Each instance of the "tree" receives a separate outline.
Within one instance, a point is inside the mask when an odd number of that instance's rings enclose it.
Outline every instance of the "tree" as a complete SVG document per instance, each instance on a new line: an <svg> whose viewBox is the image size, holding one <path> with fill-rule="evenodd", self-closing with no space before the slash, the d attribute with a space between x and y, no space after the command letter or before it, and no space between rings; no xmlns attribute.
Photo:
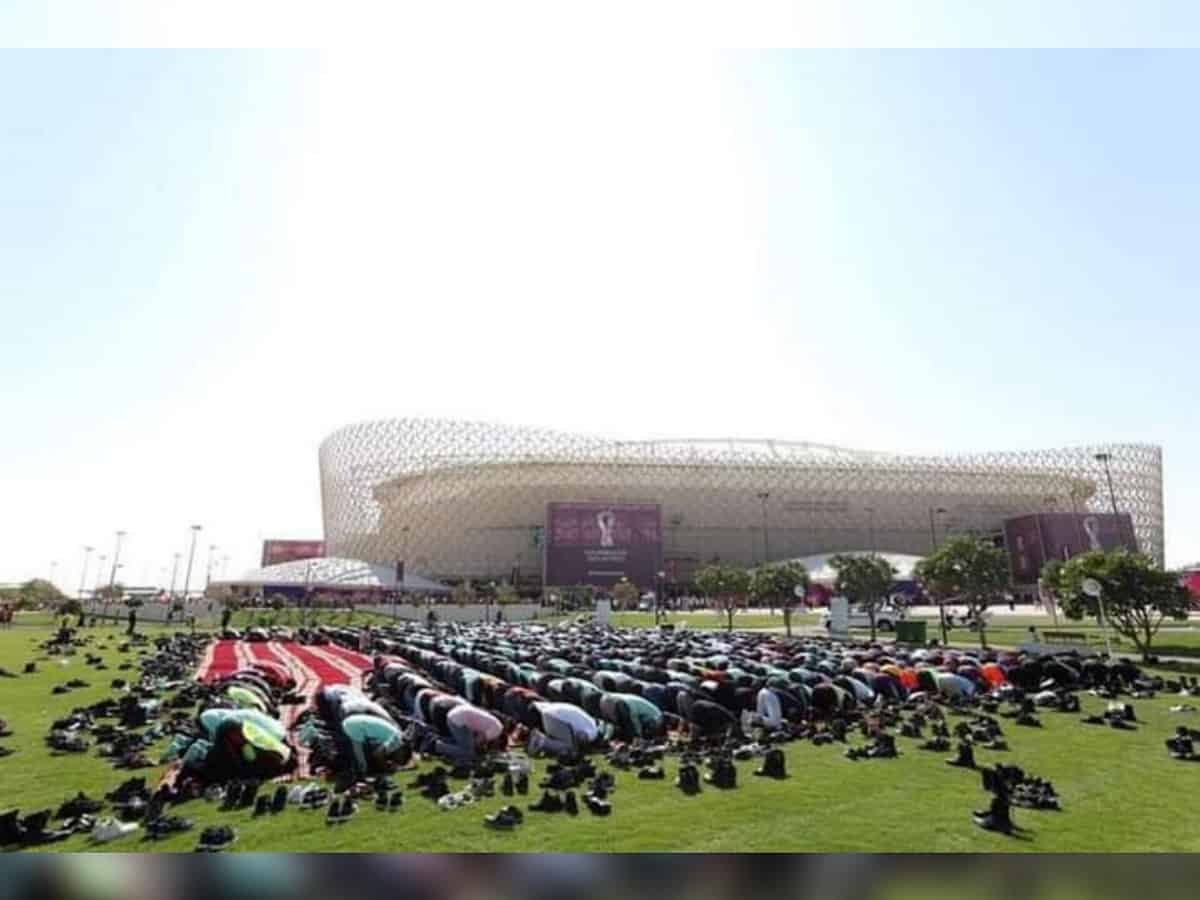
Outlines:
<svg viewBox="0 0 1200 900"><path fill-rule="evenodd" d="M640 593L637 586L623 576L612 588L612 595L617 604L617 608L629 608L636 609L637 603Z"/></svg>
<svg viewBox="0 0 1200 900"><path fill-rule="evenodd" d="M728 630L733 631L733 618L738 598L751 590L751 574L740 566L715 563L697 570L693 578L696 587L706 596L715 600L719 608L725 609L728 619Z"/></svg>
<svg viewBox="0 0 1200 900"><path fill-rule="evenodd" d="M1131 640L1145 659L1149 654L1155 636L1166 619L1186 620L1191 598L1178 572L1160 569L1148 556L1122 549L1108 551L1094 551L1079 555L1053 569L1048 566L1042 572L1043 581L1056 590L1066 617L1076 620L1089 616L1100 616L1102 603L1104 615L1119 634ZM1095 579L1101 585L1101 597L1097 599L1082 592L1082 582L1087 578Z"/></svg>
<svg viewBox="0 0 1200 900"><path fill-rule="evenodd" d="M830 565L838 573L834 589L849 601L852 606L863 609L867 614L870 627L870 637L873 642L876 638L876 617L879 607L888 597L896 572L895 568L884 558L872 553L864 555L837 554L830 559Z"/></svg>
<svg viewBox="0 0 1200 900"><path fill-rule="evenodd" d="M24 607L33 608L55 607L67 598L53 583L44 579L33 579L22 584L17 591Z"/></svg>
<svg viewBox="0 0 1200 900"><path fill-rule="evenodd" d="M758 601L766 600L770 604L776 597L780 600L784 615L785 628L787 636L791 637L791 614L796 598L795 589L800 586L806 594L810 583L809 573L802 563L792 561L782 563L762 565L755 569L751 576L749 592Z"/></svg>
<svg viewBox="0 0 1200 900"><path fill-rule="evenodd" d="M966 606L971 617L978 621L981 647L986 647L986 627L985 616L988 606L1001 598L1009 581L1009 567L1006 552L988 541L969 536L957 536L946 541L933 553L918 563L914 571L926 592L935 598L942 607L943 635L944 641L944 604L951 600Z"/></svg>

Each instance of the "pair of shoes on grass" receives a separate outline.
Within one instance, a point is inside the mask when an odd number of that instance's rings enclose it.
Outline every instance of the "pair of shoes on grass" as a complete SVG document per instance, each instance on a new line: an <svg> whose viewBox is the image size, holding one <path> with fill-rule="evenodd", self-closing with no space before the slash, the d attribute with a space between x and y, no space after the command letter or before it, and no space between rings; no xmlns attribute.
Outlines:
<svg viewBox="0 0 1200 900"><path fill-rule="evenodd" d="M357 811L357 807L352 798L347 795L339 799L335 798L330 804L327 814L326 821L327 825L343 824L349 821Z"/></svg>

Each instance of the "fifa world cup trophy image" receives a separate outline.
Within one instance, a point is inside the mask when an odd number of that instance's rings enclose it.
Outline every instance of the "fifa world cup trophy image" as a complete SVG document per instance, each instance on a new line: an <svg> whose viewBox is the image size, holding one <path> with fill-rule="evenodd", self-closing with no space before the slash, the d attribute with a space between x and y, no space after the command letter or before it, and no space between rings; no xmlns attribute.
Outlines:
<svg viewBox="0 0 1200 900"><path fill-rule="evenodd" d="M616 518L614 514L611 510L604 510L596 515L596 520L601 532L600 541L600 546L605 547L610 547L614 546L614 530L616 522Z"/></svg>
<svg viewBox="0 0 1200 900"><path fill-rule="evenodd" d="M1091 550L1101 550L1102 546L1100 538L1100 533L1099 522L1097 518L1092 516L1088 516L1083 521L1083 527L1088 537Z"/></svg>

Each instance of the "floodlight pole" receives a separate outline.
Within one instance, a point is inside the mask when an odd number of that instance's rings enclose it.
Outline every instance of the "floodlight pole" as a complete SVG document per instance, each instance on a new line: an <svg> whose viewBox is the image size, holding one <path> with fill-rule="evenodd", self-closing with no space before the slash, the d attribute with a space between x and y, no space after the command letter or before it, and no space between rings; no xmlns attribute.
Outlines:
<svg viewBox="0 0 1200 900"><path fill-rule="evenodd" d="M1104 635L1107 655L1110 660L1114 659L1113 655L1109 627L1107 617L1105 611L1102 597L1103 593L1102 586L1096 596L1097 600L1101 623Z"/></svg>
<svg viewBox="0 0 1200 900"><path fill-rule="evenodd" d="M187 602L190 583L190 575L192 570L197 537L202 526L198 525L191 525L192 537L186 570L184 587L183 592L183 599L185 603Z"/></svg>
<svg viewBox="0 0 1200 900"><path fill-rule="evenodd" d="M110 596L115 583L115 579L119 563L119 558L122 540L126 533L123 531L116 531L116 541L110 577L109 588Z"/></svg>
<svg viewBox="0 0 1200 900"><path fill-rule="evenodd" d="M95 548L91 546L84 546L85 557L82 571L78 596L81 603L83 601L87 571L90 556Z"/></svg>

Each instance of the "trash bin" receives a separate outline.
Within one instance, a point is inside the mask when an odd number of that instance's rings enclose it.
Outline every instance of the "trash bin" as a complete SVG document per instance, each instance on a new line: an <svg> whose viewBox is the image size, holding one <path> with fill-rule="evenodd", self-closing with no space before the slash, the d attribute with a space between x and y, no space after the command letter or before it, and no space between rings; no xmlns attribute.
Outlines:
<svg viewBox="0 0 1200 900"><path fill-rule="evenodd" d="M924 645L927 640L927 623L923 620L905 620L896 622L895 631L896 642Z"/></svg>

